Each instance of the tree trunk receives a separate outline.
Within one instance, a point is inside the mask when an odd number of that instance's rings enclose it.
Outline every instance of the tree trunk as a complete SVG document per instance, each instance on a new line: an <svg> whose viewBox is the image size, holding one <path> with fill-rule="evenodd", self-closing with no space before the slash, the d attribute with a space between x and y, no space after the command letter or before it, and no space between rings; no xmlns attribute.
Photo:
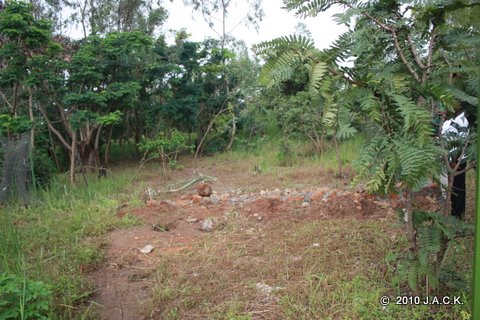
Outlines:
<svg viewBox="0 0 480 320"><path fill-rule="evenodd" d="M405 213L407 221L406 220L407 226L407 237L410 244L410 247L413 252L417 252L416 236L415 233L413 221L413 193L411 189L408 189L404 192L406 192L406 211Z"/></svg>
<svg viewBox="0 0 480 320"><path fill-rule="evenodd" d="M33 150L35 146L35 129L34 122L33 103L33 95L32 88L30 87L28 87L28 96L29 94L28 100L29 116L31 123L32 126L30 132L30 146L31 150Z"/></svg>
<svg viewBox="0 0 480 320"><path fill-rule="evenodd" d="M97 130L97 131L94 144L94 155L95 159L94 160L95 166L95 170L98 171L100 167L100 138L102 127L102 125L100 125Z"/></svg>
<svg viewBox="0 0 480 320"><path fill-rule="evenodd" d="M233 122L231 135L230 136L230 140L228 145L226 149L226 151L229 151L232 147L233 146L236 133L236 120L235 115L233 112L233 117L232 122Z"/></svg>
<svg viewBox="0 0 480 320"><path fill-rule="evenodd" d="M107 167L108 167L109 159L109 151L111 143L112 136L113 130L113 125L110 126L109 134L107 140L106 149L105 147L104 162L104 166Z"/></svg>
<svg viewBox="0 0 480 320"><path fill-rule="evenodd" d="M227 109L222 107L222 108L213 118L210 122L202 138L197 146L197 149L195 154L195 158L198 158L199 156L203 151L203 145L206 138L212 127L219 115L227 110Z"/></svg>
<svg viewBox="0 0 480 320"><path fill-rule="evenodd" d="M73 133L73 137L71 146L70 165L70 181L72 185L75 183L75 171L76 163L77 143L77 133L75 130Z"/></svg>
<svg viewBox="0 0 480 320"><path fill-rule="evenodd" d="M52 135L50 130L48 130L49 137L50 143L50 148L52 157L53 157L57 167L58 171L61 172L63 171L63 169L57 156L55 151L55 143L54 143Z"/></svg>
<svg viewBox="0 0 480 320"><path fill-rule="evenodd" d="M449 170L447 174L447 186L445 192L445 196L444 213L443 211L444 216L447 216L451 214L452 203L451 202L453 187L453 185L454 173Z"/></svg>
<svg viewBox="0 0 480 320"><path fill-rule="evenodd" d="M334 133L334 138L333 136L335 150L337 159L338 167L338 174L337 172L338 177L342 177L342 165L341 158L340 149L337 137L336 136L336 130Z"/></svg>

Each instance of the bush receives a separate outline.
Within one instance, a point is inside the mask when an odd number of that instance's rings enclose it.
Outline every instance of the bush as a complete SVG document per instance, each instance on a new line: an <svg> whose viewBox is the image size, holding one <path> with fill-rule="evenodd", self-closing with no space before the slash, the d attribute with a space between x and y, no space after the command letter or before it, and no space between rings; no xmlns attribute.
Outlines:
<svg viewBox="0 0 480 320"><path fill-rule="evenodd" d="M277 154L278 165L282 167L290 167L295 165L295 157L291 143L287 140L283 138L280 142L279 147L279 151Z"/></svg>
<svg viewBox="0 0 480 320"><path fill-rule="evenodd" d="M57 171L55 164L49 155L45 151L38 149L40 148L35 148L33 152L33 167L35 178L35 182L43 187L49 186L48 185L51 180L53 176Z"/></svg>
<svg viewBox="0 0 480 320"><path fill-rule="evenodd" d="M47 286L43 283L38 281L33 281L18 277L14 275L9 275L3 272L0 276L0 319L20 319L24 320L33 319L38 320L45 319L49 319L51 296L51 292Z"/></svg>

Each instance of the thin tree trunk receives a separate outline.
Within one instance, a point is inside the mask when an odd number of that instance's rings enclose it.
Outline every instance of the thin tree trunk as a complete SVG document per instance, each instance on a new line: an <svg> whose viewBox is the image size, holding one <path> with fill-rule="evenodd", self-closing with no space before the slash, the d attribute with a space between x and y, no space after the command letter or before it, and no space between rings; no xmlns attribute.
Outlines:
<svg viewBox="0 0 480 320"><path fill-rule="evenodd" d="M109 159L109 151L111 143L112 136L113 130L113 125L111 125L110 128L109 133L105 150L104 159L104 166L107 167L108 167Z"/></svg>
<svg viewBox="0 0 480 320"><path fill-rule="evenodd" d="M220 114L226 111L227 109L222 107L222 108L214 117L210 122L200 142L197 147L196 153L195 154L195 158L198 158L202 151L204 142L213 125Z"/></svg>
<svg viewBox="0 0 480 320"><path fill-rule="evenodd" d="M62 172L62 168L59 161L55 151L55 144L53 140L52 134L50 130L48 130L50 142L50 148L58 170L60 172Z"/></svg>
<svg viewBox="0 0 480 320"><path fill-rule="evenodd" d="M13 93L13 99L12 108L12 112L14 116L17 116L16 105L17 107L18 90L18 84L16 83L14 84Z"/></svg>
<svg viewBox="0 0 480 320"><path fill-rule="evenodd" d="M335 150L337 159L338 167L338 174L337 172L338 177L341 177L342 175L342 164L341 160L340 149L337 137L336 136L336 130L334 133L334 138L333 136Z"/></svg>
<svg viewBox="0 0 480 320"><path fill-rule="evenodd" d="M100 151L99 147L100 143L100 138L102 127L102 125L100 125L97 130L97 131L94 144L95 168L98 172L98 170L100 167Z"/></svg>
<svg viewBox="0 0 480 320"><path fill-rule="evenodd" d="M452 172L448 172L447 175L447 186L445 192L445 196L444 213L443 211L444 216L447 216L451 214L452 203L451 202L452 195L453 189L453 185L454 173Z"/></svg>
<svg viewBox="0 0 480 320"><path fill-rule="evenodd" d="M410 244L410 247L413 252L416 252L417 250L416 238L415 233L413 221L413 193L411 189L407 189L406 192L406 213L405 211L407 222L406 220L407 226L407 237Z"/></svg>
<svg viewBox="0 0 480 320"><path fill-rule="evenodd" d="M31 150L33 150L35 146L35 129L34 122L33 103L33 95L32 88L30 87L28 87L28 92L29 96L28 101L29 115L32 127L30 131L30 146Z"/></svg>
<svg viewBox="0 0 480 320"><path fill-rule="evenodd" d="M75 183L75 171L76 163L77 143L77 133L75 130L73 133L72 145L71 146L70 166L70 181L72 185Z"/></svg>
<svg viewBox="0 0 480 320"><path fill-rule="evenodd" d="M236 121L235 114L233 114L233 117L232 122L233 120L232 131L230 136L230 140L228 146L227 145L226 151L229 151L232 147L233 146L236 133Z"/></svg>

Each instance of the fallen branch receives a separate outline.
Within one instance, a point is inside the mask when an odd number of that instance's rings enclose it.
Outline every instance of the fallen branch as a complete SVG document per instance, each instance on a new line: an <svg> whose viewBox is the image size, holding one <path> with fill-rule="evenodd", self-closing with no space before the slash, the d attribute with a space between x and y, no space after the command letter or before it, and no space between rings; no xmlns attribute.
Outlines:
<svg viewBox="0 0 480 320"><path fill-rule="evenodd" d="M175 189L171 189L164 192L169 193L173 193L178 192L187 188L198 182L205 182L214 181L217 179L203 174L198 173L199 176L188 182L184 185L182 187Z"/></svg>

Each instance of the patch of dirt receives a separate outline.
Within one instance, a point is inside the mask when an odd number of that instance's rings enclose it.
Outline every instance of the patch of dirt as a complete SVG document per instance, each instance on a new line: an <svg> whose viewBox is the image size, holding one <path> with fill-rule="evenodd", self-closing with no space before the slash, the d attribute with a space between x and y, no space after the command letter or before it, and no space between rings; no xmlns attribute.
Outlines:
<svg viewBox="0 0 480 320"><path fill-rule="evenodd" d="M152 285L151 278L163 256L167 254L173 254L191 250L194 240L204 235L199 228L190 223L186 222L181 211L168 204L162 204L157 207L133 209L133 213L144 220L147 225L127 230L118 230L110 233L108 238L110 245L106 253L105 262L102 266L90 274L98 289L92 297L95 302L99 304L98 311L101 319L139 319L138 307L140 303L147 301L150 297ZM140 253L141 249L148 245L153 246L153 251L148 254ZM154 227L161 225L169 227L167 232ZM167 207L169 209L168 214L164 214Z"/></svg>
<svg viewBox="0 0 480 320"><path fill-rule="evenodd" d="M149 299L153 283L152 277L163 256L181 253L190 250L206 236L206 232L201 231L202 222L208 219L213 221L213 233L223 229L229 222L229 218L233 212L244 217L249 224L248 228L255 229L259 223L264 226L272 227L283 221L290 221L332 219L384 219L395 216L394 209L400 203L389 198L381 199L364 193L328 187L315 188L262 190L255 192L238 189L216 188L214 183L211 197L199 197L194 190L195 186L181 193L160 196L169 200L151 199L146 202L146 207L131 209L131 213L144 221L145 226L124 230L118 230L109 234L110 245L106 254L105 264L90 274L98 289L92 299L100 305L98 311L102 319L140 319L138 305ZM148 245L153 246L153 251L147 254L141 253L140 249ZM416 199L433 203L428 195L419 195ZM122 212L117 215L122 218L126 213Z"/></svg>

